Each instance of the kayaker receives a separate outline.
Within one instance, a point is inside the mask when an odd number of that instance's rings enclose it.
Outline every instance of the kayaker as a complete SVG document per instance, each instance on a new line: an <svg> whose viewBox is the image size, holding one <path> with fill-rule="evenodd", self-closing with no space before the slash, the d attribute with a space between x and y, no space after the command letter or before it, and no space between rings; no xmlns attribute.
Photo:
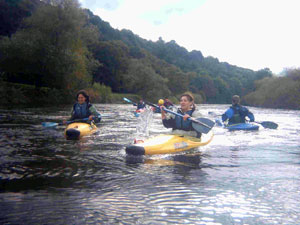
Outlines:
<svg viewBox="0 0 300 225"><path fill-rule="evenodd" d="M142 99L138 102L137 106L137 110L140 110L145 108L146 106L143 100Z"/></svg>
<svg viewBox="0 0 300 225"><path fill-rule="evenodd" d="M159 107L152 107L152 111L155 113L161 113L161 111L160 107L163 106L164 104L164 100L163 99L159 99L158 101L158 105Z"/></svg>
<svg viewBox="0 0 300 225"><path fill-rule="evenodd" d="M238 95L234 95L233 97L232 95L232 106L228 109L226 111L223 115L222 113L222 121L224 122L228 120L228 125L240 123L244 123L246 122L246 118L247 116L250 120L250 122L254 122L255 120L253 113L251 112L245 107L241 105L240 104L240 98Z"/></svg>
<svg viewBox="0 0 300 225"><path fill-rule="evenodd" d="M161 99L159 99L158 104L159 107L163 106L167 108L168 109L172 109L173 105L174 106L173 104L169 99L165 98L165 100ZM161 113L161 109L157 107L158 108L154 107L153 108L154 113Z"/></svg>
<svg viewBox="0 0 300 225"><path fill-rule="evenodd" d="M161 113L163 125L167 128L172 128L174 133L178 134L187 135L199 138L201 137L201 133L195 131L195 130L192 126L192 122L186 119L190 117L198 118L203 116L196 109L196 107L194 103L194 98L192 94L190 93L185 93L181 95L180 100L180 108L176 112L183 115L183 117L172 115L174 114L167 113L162 109L166 106L161 106Z"/></svg>
<svg viewBox="0 0 300 225"><path fill-rule="evenodd" d="M170 109L174 106L172 102L167 98L165 98L164 103L163 105L168 109Z"/></svg>
<svg viewBox="0 0 300 225"><path fill-rule="evenodd" d="M76 94L76 98L77 102L73 105L71 113L71 118L68 120L71 121L81 119L88 118L89 121L94 121L95 123L99 123L101 120L101 115L96 109L89 101L89 97L86 91L85 90L81 90ZM66 121L63 122L66 123Z"/></svg>

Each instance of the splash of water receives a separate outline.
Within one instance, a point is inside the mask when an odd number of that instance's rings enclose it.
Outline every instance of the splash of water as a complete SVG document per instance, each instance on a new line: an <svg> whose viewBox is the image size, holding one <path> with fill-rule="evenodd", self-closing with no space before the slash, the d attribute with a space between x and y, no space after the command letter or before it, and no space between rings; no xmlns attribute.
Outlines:
<svg viewBox="0 0 300 225"><path fill-rule="evenodd" d="M151 124L153 120L153 112L151 108L146 107L141 113L137 120L136 131L136 136L140 138L143 137L148 137L149 135L149 131Z"/></svg>

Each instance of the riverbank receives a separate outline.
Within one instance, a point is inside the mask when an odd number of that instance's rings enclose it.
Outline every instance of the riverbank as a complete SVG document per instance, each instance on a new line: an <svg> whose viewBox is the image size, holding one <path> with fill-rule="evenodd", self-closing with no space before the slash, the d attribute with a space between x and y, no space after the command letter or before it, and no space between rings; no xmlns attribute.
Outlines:
<svg viewBox="0 0 300 225"><path fill-rule="evenodd" d="M70 104L74 103L74 94L64 90L53 89L45 87L37 88L33 85L3 82L3 80L0 84L0 94L2 97L0 104L0 108L32 107L49 106L53 106ZM111 93L110 88L105 87L98 87L95 89L91 88L88 92L90 93L90 99L92 103L112 103L119 104L124 103L123 97L127 97L133 99L139 99L141 96L130 94Z"/></svg>

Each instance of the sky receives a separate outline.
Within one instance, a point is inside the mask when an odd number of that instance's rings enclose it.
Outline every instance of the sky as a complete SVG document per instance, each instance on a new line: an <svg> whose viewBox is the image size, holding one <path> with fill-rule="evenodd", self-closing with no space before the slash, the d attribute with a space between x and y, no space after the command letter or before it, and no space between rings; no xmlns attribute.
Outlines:
<svg viewBox="0 0 300 225"><path fill-rule="evenodd" d="M83 8L88 8L96 15L116 29L127 29L142 38L148 40L157 41L160 37L166 42L173 40L179 45L185 48L189 51L196 50L201 51L204 57L211 56L219 59L220 62L224 62L241 67L251 69L256 71L262 69L269 68L274 74L278 74L287 68L300 68L300 31L299 27L300 17L299 9L300 4L300 0L79 0Z"/></svg>

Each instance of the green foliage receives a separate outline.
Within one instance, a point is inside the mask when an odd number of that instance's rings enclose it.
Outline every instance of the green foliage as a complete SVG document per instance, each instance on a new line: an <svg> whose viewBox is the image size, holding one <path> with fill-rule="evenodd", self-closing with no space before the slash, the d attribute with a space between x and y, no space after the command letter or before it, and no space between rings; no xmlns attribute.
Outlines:
<svg viewBox="0 0 300 225"><path fill-rule="evenodd" d="M2 102L1 100L0 106L11 107L30 106L32 107L35 106L55 105L71 103L73 98L74 97L67 94L67 93L61 90L46 88L43 87L38 89L35 86L23 84L10 83L1 81L0 84L0 93L2 97Z"/></svg>
<svg viewBox="0 0 300 225"><path fill-rule="evenodd" d="M289 70L286 77L271 77L265 78L256 82L256 91L253 92L244 97L244 101L248 104L273 108L299 109L300 109L300 104L299 100L300 94L300 72L299 68L294 70Z"/></svg>
<svg viewBox="0 0 300 225"><path fill-rule="evenodd" d="M272 77L272 73L269 68L267 68L257 71L255 76L257 80L260 80L267 77Z"/></svg>
<svg viewBox="0 0 300 225"><path fill-rule="evenodd" d="M153 100L161 97L162 96L166 96L170 94L170 90L168 88L166 84L167 80L162 77L153 70L149 65L145 64L141 61L136 59L132 59L129 64L128 70L126 74L122 74L123 86L125 90L131 93L136 93L146 99Z"/></svg>
<svg viewBox="0 0 300 225"><path fill-rule="evenodd" d="M174 41L166 42L161 38L156 42L147 41L139 37L128 30L123 30L120 32L110 27L108 23L102 21L99 17L95 16L90 12L90 19L99 29L102 35L102 40L120 40L126 44L129 48L129 56L137 59L146 58L149 60L147 64L153 68L155 72L164 78L168 79L167 87L175 95L183 91L190 90L203 96L208 102L215 103L224 103L230 101L231 95L236 94L244 95L254 90L254 81L262 78L271 76L272 74L268 68L257 72L231 65L225 62L219 62L218 58L208 57L204 57L200 51L196 51L188 52L185 48L181 47ZM195 75L191 80L188 73L196 73L197 77L207 76L211 77L205 81L208 83L194 85ZM110 80L114 80L115 75L107 72L112 71L111 70L103 70L102 77L105 77L105 72ZM126 91L114 86L113 91ZM218 78L223 79L220 84ZM124 64L129 64L126 60ZM201 85L204 89L199 88ZM146 54L142 49L146 50ZM120 85L124 84L120 81ZM149 53L152 55L150 58Z"/></svg>
<svg viewBox="0 0 300 225"><path fill-rule="evenodd" d="M116 93L113 93L112 96L112 102L115 103L124 104L128 104L128 102L124 101L123 97L124 98L125 97L132 100L137 102L138 100L142 99L142 97L138 95L134 94L117 93Z"/></svg>
<svg viewBox="0 0 300 225"><path fill-rule="evenodd" d="M217 78L213 80L214 84L214 87L217 89L215 97L210 100L211 102L216 103L222 103L230 101L231 99L232 94L230 90L229 86L222 78L218 77ZM236 92L234 93L238 93L240 92Z"/></svg>
<svg viewBox="0 0 300 225"><path fill-rule="evenodd" d="M163 73L164 77L168 79L167 85L172 93L176 95L184 92L189 89L189 80L187 74L182 72L181 70L174 66L169 66L164 68Z"/></svg>
<svg viewBox="0 0 300 225"><path fill-rule="evenodd" d="M194 95L194 100L195 104L203 104L204 102L204 100L201 94L194 94L193 97Z"/></svg>
<svg viewBox="0 0 300 225"><path fill-rule="evenodd" d="M111 87L114 92L122 91L122 82L120 76L123 73L127 70L129 57L129 51L128 47L123 42L119 41L103 41L105 42L100 42L95 46L94 50L94 57L102 64L94 74L94 82L104 83L106 85Z"/></svg>
<svg viewBox="0 0 300 225"><path fill-rule="evenodd" d="M213 79L208 75L200 75L202 76L197 76L193 78L190 82L190 86L191 90L195 93L200 93L201 90L203 94L204 93L206 99L215 97L217 94L217 89L215 88Z"/></svg>
<svg viewBox="0 0 300 225"><path fill-rule="evenodd" d="M36 85L35 94L40 93L38 101L48 102L50 96L55 96L60 103L62 92L68 98L76 93L80 89L88 89L96 102L109 102L120 101L119 97L111 92L130 94L152 101L168 96L177 102L176 97L188 90L194 93L197 103L229 103L232 95L237 94L241 96L247 95L247 101L260 106L281 107L298 107L294 100L298 97L297 86L297 76L291 72L286 78L279 81L272 76L272 72L267 68L255 72L251 70L228 64L210 56L204 57L200 51L193 51L189 52L174 41L166 42L161 38L156 42L148 41L139 37L129 30L117 30L90 11L81 9L77 0L0 0L0 13L2 20L0 26L1 35L6 35L0 38L0 73L2 79L11 82ZM26 98L34 99L33 92L27 92L22 89L14 87L11 92L13 96L24 96L23 100L17 100L27 102ZM285 87L281 87L278 83L283 83ZM40 87L50 87L46 89Z"/></svg>
<svg viewBox="0 0 300 225"><path fill-rule="evenodd" d="M93 88L88 89L88 92L91 99L91 102L100 103L105 103L112 102L112 93L111 88L102 84L98 83L94 83L92 87Z"/></svg>
<svg viewBox="0 0 300 225"><path fill-rule="evenodd" d="M38 4L39 0L0 0L0 36L10 36L17 31L21 24L22 20L26 17L30 16L32 11L33 11Z"/></svg>
<svg viewBox="0 0 300 225"><path fill-rule="evenodd" d="M20 105L28 103L27 97L24 94L24 92L20 86L10 86L5 82L0 82L0 94L2 98L1 103L0 105L9 107L11 105Z"/></svg>
<svg viewBox="0 0 300 225"><path fill-rule="evenodd" d="M0 50L1 54L0 67L7 77L8 81L21 82L35 85L39 87L44 86L60 89L66 89L72 92L73 91L89 86L92 80L91 71L93 71L92 67L97 67L97 63L90 63L93 59L84 42L84 26L86 22L85 17L76 0L65 0L63 1L51 1L52 5L42 4L33 12L32 16L25 19L24 29L18 31L9 39L3 39L0 44Z"/></svg>

